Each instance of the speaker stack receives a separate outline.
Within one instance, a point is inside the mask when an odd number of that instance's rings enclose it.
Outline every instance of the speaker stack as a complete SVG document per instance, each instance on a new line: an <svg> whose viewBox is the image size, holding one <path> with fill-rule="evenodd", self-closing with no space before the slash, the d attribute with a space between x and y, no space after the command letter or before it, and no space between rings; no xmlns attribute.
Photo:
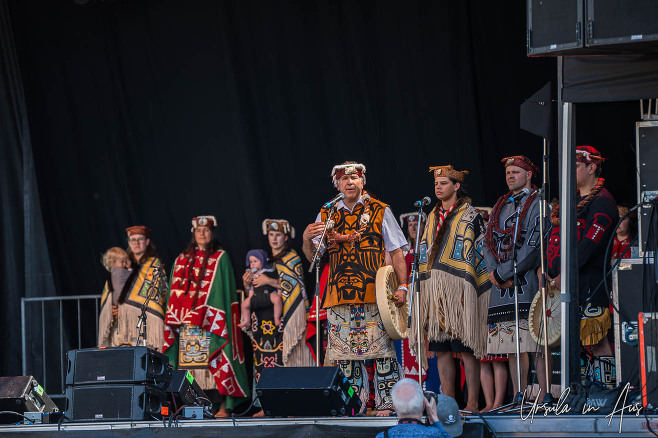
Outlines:
<svg viewBox="0 0 658 438"><path fill-rule="evenodd" d="M173 372L167 356L146 347L120 347L116 348L71 350L68 354L68 367L66 379L66 397L67 407L65 417L70 421L132 421L160 419L162 408L168 406L165 391L171 381Z"/></svg>
<svg viewBox="0 0 658 438"><path fill-rule="evenodd" d="M658 11L655 0L527 0L527 55L532 56L585 55L619 53L642 53L658 51Z"/></svg>

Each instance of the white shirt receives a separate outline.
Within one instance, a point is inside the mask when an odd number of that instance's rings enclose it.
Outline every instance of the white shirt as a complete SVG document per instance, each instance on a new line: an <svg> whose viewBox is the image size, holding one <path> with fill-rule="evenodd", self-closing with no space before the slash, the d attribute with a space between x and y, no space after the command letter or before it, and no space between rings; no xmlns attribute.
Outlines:
<svg viewBox="0 0 658 438"><path fill-rule="evenodd" d="M384 246L387 252L391 252L401 247L403 251L407 251L410 246L401 229L389 206L385 208L382 225L382 234L384 242ZM339 201L336 205L336 210L344 209L352 213L357 204L363 204L361 196L351 209L347 207L343 200ZM316 247L320 244L320 235L312 239ZM315 222L321 222L321 211L317 216ZM324 244L320 252L324 253Z"/></svg>

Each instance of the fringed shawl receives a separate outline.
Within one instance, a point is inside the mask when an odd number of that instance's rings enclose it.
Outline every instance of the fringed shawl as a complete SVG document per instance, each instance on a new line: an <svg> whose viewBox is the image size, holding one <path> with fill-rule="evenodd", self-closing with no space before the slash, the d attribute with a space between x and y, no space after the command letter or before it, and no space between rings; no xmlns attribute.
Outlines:
<svg viewBox="0 0 658 438"><path fill-rule="evenodd" d="M307 321L306 308L308 301L304 285L304 274L301 259L295 251L291 249L280 257L274 260L274 265L278 272L282 291L284 332L283 337L283 362L285 366L313 366L314 362L310 351L305 341Z"/></svg>
<svg viewBox="0 0 658 438"><path fill-rule="evenodd" d="M125 284L123 291L124 300L118 306L119 314L115 321L112 315L112 293L107 282L106 283L101 298L101 311L99 317L99 346L116 346L128 344L136 344L139 333L137 326L142 306L148 295L150 300L147 306L147 346L162 352L164 342L163 338L164 326L164 307L168 294L168 287L166 275L161 260L155 257L150 257L140 264Z"/></svg>
<svg viewBox="0 0 658 438"><path fill-rule="evenodd" d="M486 356L487 322L490 284L482 252L484 243L484 225L481 216L471 205L460 199L437 233L437 229L440 205L436 206L430 217L421 242L419 255L421 326L425 339L431 341L441 341L453 338L461 340L464 344L474 350L476 357ZM412 349L416 350L416 313L414 307L412 315L412 325L409 337ZM426 367L426 357L422 362Z"/></svg>

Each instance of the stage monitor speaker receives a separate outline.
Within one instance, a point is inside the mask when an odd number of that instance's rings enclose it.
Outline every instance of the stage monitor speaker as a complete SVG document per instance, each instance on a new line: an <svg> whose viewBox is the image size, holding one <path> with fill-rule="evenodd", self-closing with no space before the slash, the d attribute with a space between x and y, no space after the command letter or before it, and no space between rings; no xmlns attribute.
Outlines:
<svg viewBox="0 0 658 438"><path fill-rule="evenodd" d="M210 405L211 403L204 391L200 387L189 370L175 370L173 374L170 384L167 389L167 395L175 408L185 405L190 406L194 406L198 405L203 406Z"/></svg>
<svg viewBox="0 0 658 438"><path fill-rule="evenodd" d="M640 368L642 401L645 408L653 409L658 408L658 367L656 351L658 347L658 313L639 313L639 335L641 366Z"/></svg>
<svg viewBox="0 0 658 438"><path fill-rule="evenodd" d="M161 384L164 389L171 380L172 370L167 356L147 347L114 347L116 348L89 349L73 350L68 352L68 367L66 379L67 386L104 383L138 383Z"/></svg>
<svg viewBox="0 0 658 438"><path fill-rule="evenodd" d="M644 201L645 196L650 197L658 195L658 121L643 121L641 122L636 122L636 146L637 182L638 204ZM642 206L638 211L638 228L639 254L642 258L646 249L646 245L648 234L648 230L651 207L647 206Z"/></svg>
<svg viewBox="0 0 658 438"><path fill-rule="evenodd" d="M69 421L134 421L159 419L162 407L167 405L165 392L155 387L141 384L103 384L101 385L88 385L68 387L66 391L67 405L65 416Z"/></svg>
<svg viewBox="0 0 658 438"><path fill-rule="evenodd" d="M616 376L618 382L630 382L633 387L639 386L639 362L638 314L642 312L643 278L643 259L624 259L612 273L612 282L613 304L619 310L613 313L613 324Z"/></svg>
<svg viewBox="0 0 658 438"><path fill-rule="evenodd" d="M345 415L352 416L357 414L361 407L361 402L358 396L338 367L273 367L264 369L256 386L256 391L265 415L270 416L328 416Z"/></svg>
<svg viewBox="0 0 658 438"><path fill-rule="evenodd" d="M658 44L658 6L655 0L586 0L587 7L586 14L587 20L585 46L600 49L610 49L616 52L637 52L656 51ZM638 44L647 42L651 44Z"/></svg>
<svg viewBox="0 0 658 438"><path fill-rule="evenodd" d="M583 22L583 0L527 0L527 52L528 56L545 55L558 55L564 52L572 53L578 49L582 49L584 45L582 36Z"/></svg>
<svg viewBox="0 0 658 438"><path fill-rule="evenodd" d="M0 411L15 412L22 415L26 412L55 413L60 411L44 390L32 376L12 376L10 377L0 377ZM21 418L11 414L0 415L0 424L15 423L21 421Z"/></svg>

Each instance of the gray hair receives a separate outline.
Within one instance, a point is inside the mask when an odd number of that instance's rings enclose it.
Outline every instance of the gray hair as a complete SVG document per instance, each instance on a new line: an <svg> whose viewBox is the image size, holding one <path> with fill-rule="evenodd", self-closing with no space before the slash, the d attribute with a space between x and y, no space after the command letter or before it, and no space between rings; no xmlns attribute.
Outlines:
<svg viewBox="0 0 658 438"><path fill-rule="evenodd" d="M394 385L391 391L393 402L398 416L401 417L412 415L422 415L424 404L424 396L418 381L407 378L403 378Z"/></svg>

